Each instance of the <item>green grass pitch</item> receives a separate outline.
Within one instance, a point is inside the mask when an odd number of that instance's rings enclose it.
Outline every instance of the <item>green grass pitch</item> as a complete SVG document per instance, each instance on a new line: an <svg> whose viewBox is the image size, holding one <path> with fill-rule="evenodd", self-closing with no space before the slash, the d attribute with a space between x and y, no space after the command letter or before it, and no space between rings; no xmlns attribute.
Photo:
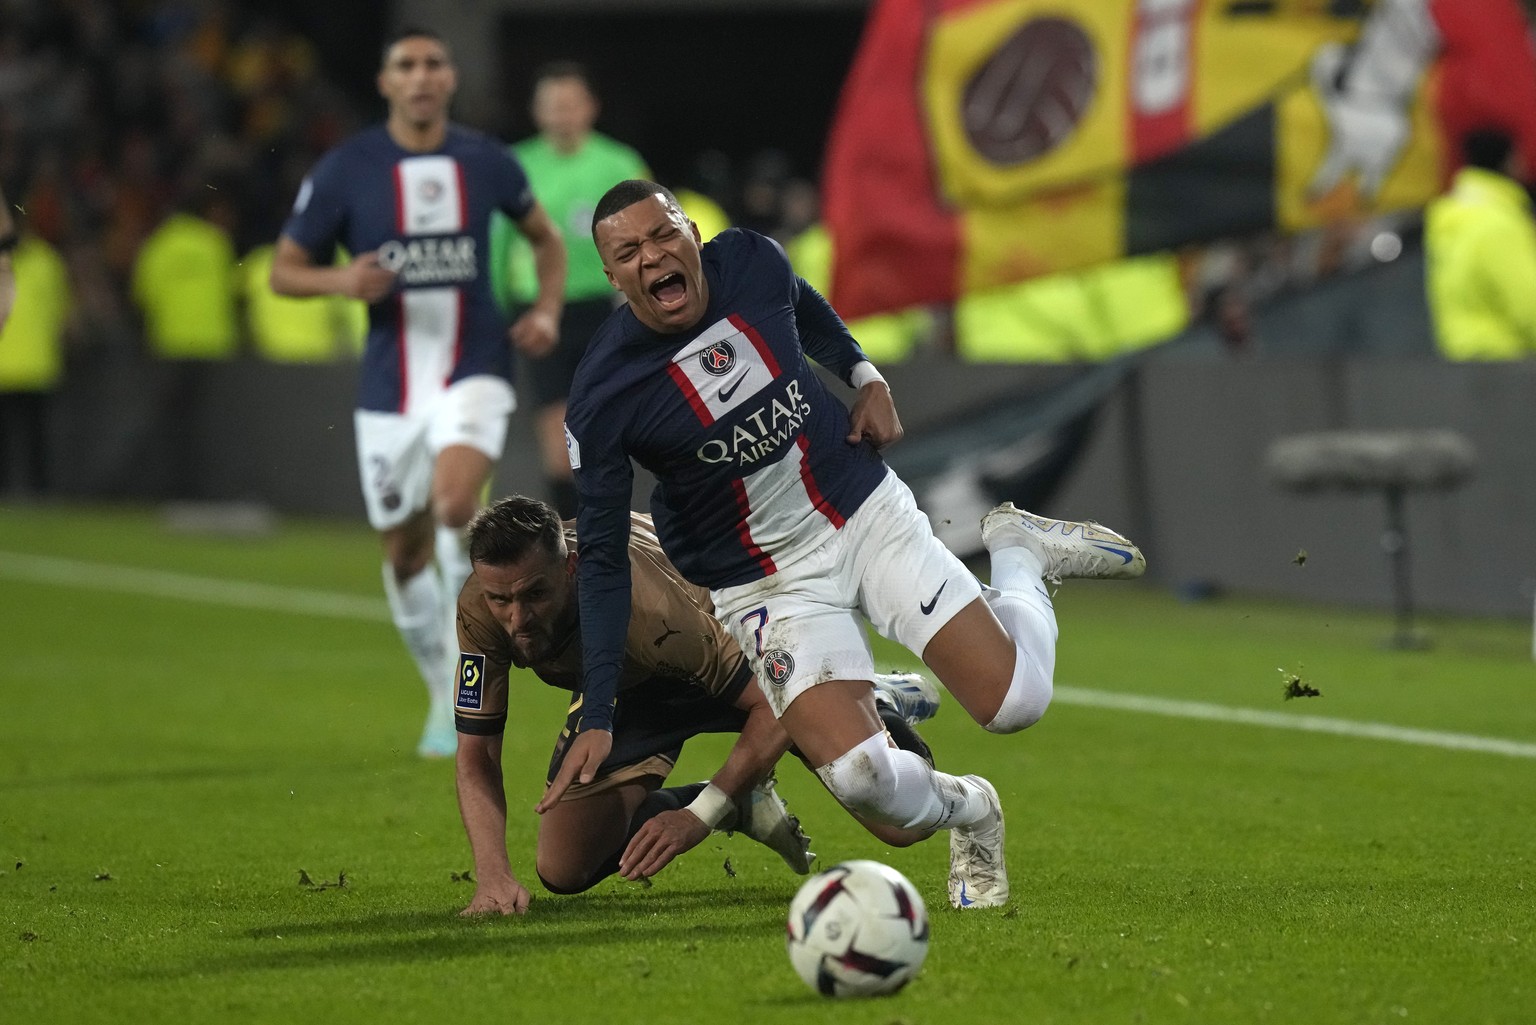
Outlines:
<svg viewBox="0 0 1536 1025"><path fill-rule="evenodd" d="M375 540L359 526L294 523L255 539L172 534L149 512L34 507L0 512L0 1023L647 1023L1192 1023L1521 1023L1536 1020L1536 683L1527 623L1429 619L1432 652L1381 651L1384 616L1234 598L1184 605L1149 586L1070 581L1056 596L1061 629L1058 702L1039 726L1014 737L989 736L948 704L924 730L943 766L995 780L1006 808L1013 905L995 912L953 912L944 901L945 838L906 850L885 850L852 823L798 764L781 766L781 788L812 834L823 865L854 856L885 860L916 882L932 912L932 950L922 974L900 995L875 1001L826 1001L804 988L785 958L783 914L800 880L744 838L715 837L643 887L611 880L576 898L545 895L531 872L536 796L565 695L530 681L507 744L513 866L536 893L532 913L520 919L459 920L473 885L455 878L472 865L455 806L451 765L413 757L425 696L382 609ZM1089 691L1513 741L1505 753L1085 704ZM675 779L707 776L727 742L709 737L691 745ZM1284 701L1280 670L1299 676L1321 696ZM881 667L916 667L911 655L880 642Z"/></svg>

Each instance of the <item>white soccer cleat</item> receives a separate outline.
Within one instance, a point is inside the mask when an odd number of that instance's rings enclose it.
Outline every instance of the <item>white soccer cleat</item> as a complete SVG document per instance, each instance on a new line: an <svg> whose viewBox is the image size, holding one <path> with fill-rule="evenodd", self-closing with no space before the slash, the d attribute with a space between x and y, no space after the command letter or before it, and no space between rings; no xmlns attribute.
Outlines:
<svg viewBox="0 0 1536 1025"><path fill-rule="evenodd" d="M737 803L737 822L732 832L738 832L775 851L795 874L804 875L809 873L816 856L809 850L810 840L802 830L798 818L790 812L784 800L776 791L776 777L771 772L747 795Z"/></svg>
<svg viewBox="0 0 1536 1025"><path fill-rule="evenodd" d="M940 702L940 692L935 685L920 674L914 673L876 674L873 682L876 704L890 708L912 725L932 719L936 715Z"/></svg>
<svg viewBox="0 0 1536 1025"><path fill-rule="evenodd" d="M991 783L979 775L963 776L983 791L991 806L988 815L974 825L952 829L950 839L950 868L948 888L950 902L955 908L994 907L1007 903L1009 893L1004 850L1004 825L1000 799Z"/></svg>
<svg viewBox="0 0 1536 1025"><path fill-rule="evenodd" d="M1009 501L989 511L981 520L981 540L989 553L1005 547L1024 546L1040 557L1045 579L1057 584L1064 578L1132 579L1142 575L1146 567L1144 556L1136 546L1125 537L1093 521L1080 522L1050 519L1018 509Z"/></svg>

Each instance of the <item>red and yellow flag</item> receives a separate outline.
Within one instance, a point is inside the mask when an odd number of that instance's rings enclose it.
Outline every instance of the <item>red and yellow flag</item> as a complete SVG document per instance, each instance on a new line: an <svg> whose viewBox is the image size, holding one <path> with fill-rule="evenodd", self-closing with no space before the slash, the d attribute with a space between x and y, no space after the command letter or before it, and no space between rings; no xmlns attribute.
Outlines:
<svg viewBox="0 0 1536 1025"><path fill-rule="evenodd" d="M825 180L825 216L836 246L832 299L848 317L955 299L965 293L1133 254L1263 230L1295 231L1339 217L1420 206L1438 191L1455 159L1453 140L1468 128L1498 124L1519 137L1536 170L1536 68L1523 16L1513 0L1381 0L1363 15L1354 3L1302 0L878 0L843 92L829 145Z"/></svg>

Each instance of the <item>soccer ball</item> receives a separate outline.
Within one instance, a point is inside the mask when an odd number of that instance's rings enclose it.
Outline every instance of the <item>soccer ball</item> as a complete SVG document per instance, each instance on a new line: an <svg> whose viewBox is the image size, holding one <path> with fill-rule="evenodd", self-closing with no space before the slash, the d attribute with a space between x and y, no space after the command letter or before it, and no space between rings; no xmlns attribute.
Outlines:
<svg viewBox="0 0 1536 1025"><path fill-rule="evenodd" d="M826 996L870 996L891 994L901 989L919 970L928 952L929 924L924 901L910 882L895 869L871 860L849 860L818 873L803 884L790 904L787 925L787 949L792 965L807 985Z"/></svg>

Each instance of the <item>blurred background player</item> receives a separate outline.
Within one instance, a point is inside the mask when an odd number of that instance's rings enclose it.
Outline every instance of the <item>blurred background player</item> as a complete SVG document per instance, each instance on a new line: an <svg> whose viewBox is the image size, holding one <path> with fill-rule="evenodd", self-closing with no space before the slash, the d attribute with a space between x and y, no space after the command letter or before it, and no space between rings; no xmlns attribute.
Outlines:
<svg viewBox="0 0 1536 1025"><path fill-rule="evenodd" d="M683 580L661 551L648 516L633 513L629 547L634 590L613 748L601 765L553 800L542 801L536 868L545 888L555 893L579 893L616 871L629 879L648 878L717 829L739 831L776 851L797 874L811 867L807 840L775 791L771 771L789 744L738 646L713 617L708 592ZM577 698L554 750L548 778L557 772L579 721L582 654L576 581L577 537L546 503L514 495L479 512L467 530L473 572L459 598L458 748L457 775L461 814L475 855L477 893L464 913L525 911L530 895L511 870L506 844L507 813L501 766L502 738L509 718L509 667L530 668L544 683L572 691ZM934 715L938 692L917 674L877 677L882 719L903 746L932 758L910 722ZM721 769L707 782L662 788L687 739L709 731L741 734ZM876 831L890 843L912 842L923 837Z"/></svg>
<svg viewBox="0 0 1536 1025"><path fill-rule="evenodd" d="M534 198L518 162L488 137L448 121L448 108L458 83L447 46L432 32L410 28L387 44L376 83L390 110L385 124L355 134L324 157L305 181L277 244L271 279L275 292L297 296L340 294L369 302L369 333L363 358L355 419L359 470L370 522L381 534L385 553L384 584L392 616L426 683L432 701L417 752L424 756L450 756L456 745L452 714L453 598L470 572L460 533L475 511L504 444L508 418L514 407L511 356L483 265L490 213L499 209L513 220L532 245L538 280L537 300L511 327L512 342L527 353L546 353L558 335L566 254L560 232ZM345 266L316 266L318 253L329 259L339 243L355 257Z"/></svg>
<svg viewBox="0 0 1536 1025"><path fill-rule="evenodd" d="M601 108L588 74L580 64L565 62L544 65L536 76L530 111L539 133L510 147L527 172L535 196L565 235L568 258L564 311L558 343L551 353L524 360L520 381L534 405L537 441L549 497L563 517L575 516L575 495L565 448L563 426L566 399L575 367L591 337L613 309L614 299L590 236L591 215L597 201L615 181L649 175L641 156L629 147L593 129ZM527 243L503 216L492 219L490 260L493 286L504 309L522 309L537 298L537 283Z"/></svg>
<svg viewBox="0 0 1536 1025"><path fill-rule="evenodd" d="M1513 360L1536 356L1536 226L1532 220L1531 198L1520 182L1525 170L1511 134L1494 127L1470 132L1461 143L1466 163L1456 174L1449 192L1429 202L1425 217L1426 286L1438 349L1449 360Z"/></svg>

